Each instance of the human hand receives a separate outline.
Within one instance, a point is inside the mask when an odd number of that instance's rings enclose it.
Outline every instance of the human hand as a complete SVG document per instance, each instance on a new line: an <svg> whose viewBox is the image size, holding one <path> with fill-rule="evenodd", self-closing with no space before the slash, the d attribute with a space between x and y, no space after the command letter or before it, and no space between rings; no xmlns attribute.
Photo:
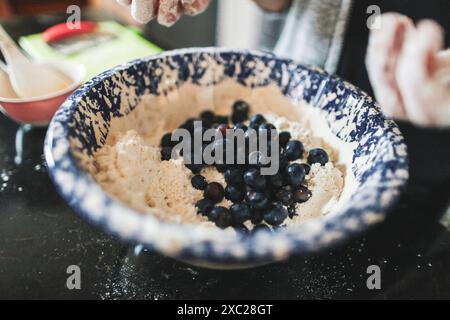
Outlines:
<svg viewBox="0 0 450 320"><path fill-rule="evenodd" d="M116 0L121 4L127 6L131 6L131 13L134 19L139 22L145 24L156 18L159 24L169 27L176 23L181 17L184 14L192 16L202 13L208 6L211 0Z"/></svg>
<svg viewBox="0 0 450 320"><path fill-rule="evenodd" d="M416 27L408 17L393 13L383 14L381 20L381 29L373 30L370 37L366 64L375 95L385 114L389 117L410 121L418 126L450 126L450 50L442 51L444 40L444 33L441 27L435 22L428 20L420 22Z"/></svg>

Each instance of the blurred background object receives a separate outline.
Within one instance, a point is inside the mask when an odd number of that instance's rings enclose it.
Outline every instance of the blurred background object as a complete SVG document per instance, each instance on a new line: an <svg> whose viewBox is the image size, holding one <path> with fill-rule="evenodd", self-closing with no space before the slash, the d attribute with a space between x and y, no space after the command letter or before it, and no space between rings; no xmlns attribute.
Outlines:
<svg viewBox="0 0 450 320"><path fill-rule="evenodd" d="M285 13L268 13L260 9L254 2L249 0L241 1L220 0L212 1L207 11L200 15L193 17L184 17L170 29L152 22L145 26L141 26L132 19L128 10L117 4L115 0L90 0L91 7L105 11L120 20L129 24L142 27L145 33L158 44L167 49L196 46L215 46L254 49L273 49L269 46L275 42L274 38L278 36L280 29L283 25Z"/></svg>
<svg viewBox="0 0 450 320"><path fill-rule="evenodd" d="M87 70L87 80L117 65L139 58L161 52L160 48L142 37L136 29L132 27L126 27L114 21L110 21L92 22L84 21L82 25L92 25L93 28L85 33L75 34L67 33L66 24L59 24L44 32L25 36L20 38L19 42L21 46L34 60L42 62L51 60L70 61L84 65ZM47 36L52 34L62 38L55 41L46 39Z"/></svg>
<svg viewBox="0 0 450 320"><path fill-rule="evenodd" d="M128 25L132 25L141 28L146 36L165 49L170 49L194 46L209 46L213 45L255 49L260 47L267 49L264 43L260 43L261 38L268 39L267 34L262 37L260 32L273 32L273 36L277 36L277 31L284 18L284 14L267 14L252 1L237 1L221 0L213 1L206 12L195 17L183 17L180 22L169 29L152 22L145 26L140 25L131 18L130 12L113 0L0 0L0 19L7 19L19 16L26 16L40 14L51 14L56 13L65 14L68 6L77 5L84 9L82 12L83 18L87 11L96 11L103 15Z"/></svg>
<svg viewBox="0 0 450 320"><path fill-rule="evenodd" d="M253 1L231 1L223 0L218 2L218 12L221 14L218 16L217 37L217 43L219 46L230 47L236 47L254 49L258 48L259 44L258 41L261 28L259 28L261 19L263 15L262 12Z"/></svg>
<svg viewBox="0 0 450 320"><path fill-rule="evenodd" d="M83 7L88 4L88 0L0 0L0 18L8 18L15 15L26 15L48 13L65 12L68 6L73 5L77 5Z"/></svg>
<svg viewBox="0 0 450 320"><path fill-rule="evenodd" d="M286 16L286 12L276 13L269 13L263 10L252 1L238 1L218 0L218 22L216 34L216 42L218 46L251 49L255 49L272 50L274 44L278 38L285 21Z"/></svg>
<svg viewBox="0 0 450 320"><path fill-rule="evenodd" d="M123 23L136 26L141 28L144 35L165 50L185 47L200 46L211 46L216 44L216 30L217 10L218 8L217 1L212 1L211 5L203 14L193 17L184 17L176 24L172 27L168 28L160 25L153 21L146 25L140 25L131 18L130 11L123 7L117 4L116 0L89 0L89 8L98 12L102 12L115 19Z"/></svg>

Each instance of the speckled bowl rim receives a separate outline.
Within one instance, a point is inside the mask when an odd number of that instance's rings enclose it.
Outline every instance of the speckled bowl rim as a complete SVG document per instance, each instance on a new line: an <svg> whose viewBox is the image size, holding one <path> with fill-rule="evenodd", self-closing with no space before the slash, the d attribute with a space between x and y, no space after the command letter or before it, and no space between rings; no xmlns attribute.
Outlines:
<svg viewBox="0 0 450 320"><path fill-rule="evenodd" d="M113 235L130 242L140 244L175 258L205 264L209 263L226 265L259 264L282 260L294 254L311 254L333 246L360 234L369 228L383 221L397 200L409 176L408 171L409 162L407 154L399 156L391 161L390 165L402 171L402 175L393 177L383 188L392 195L383 201L371 201L363 205L353 203L358 200L353 198L335 214L303 223L278 232L270 233L262 232L249 236L223 237L223 231L215 228L208 229L200 226L181 225L171 224L134 210L106 194L89 174L79 167L70 150L68 121L84 95L94 87L118 72L124 71L135 65L173 56L198 53L211 54L227 53L252 56L259 59L263 58L281 62L295 64L291 60L278 58L270 53L258 51L215 48L192 48L170 51L136 60L109 70L96 77L77 90L62 106L50 124L45 141L44 151L50 175L59 193L76 212L86 220ZM337 80L354 94L365 99L372 99L359 89L335 76L331 76L319 68L296 65L316 76ZM372 106L382 121L385 130L399 141L398 145L406 149L403 137L394 121L383 118L377 104L373 101ZM376 185L366 185L366 193L378 191Z"/></svg>

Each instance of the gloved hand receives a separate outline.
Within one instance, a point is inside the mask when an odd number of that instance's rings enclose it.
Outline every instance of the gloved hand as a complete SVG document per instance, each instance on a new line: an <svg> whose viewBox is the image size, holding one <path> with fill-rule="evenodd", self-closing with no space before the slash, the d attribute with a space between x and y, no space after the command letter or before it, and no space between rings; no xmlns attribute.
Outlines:
<svg viewBox="0 0 450 320"><path fill-rule="evenodd" d="M177 22L181 17L184 14L193 16L203 12L208 7L210 0L116 0L121 4L127 6L131 6L131 12L134 19L139 22L144 24L149 22L155 18L157 18L158 23L165 26L171 26Z"/></svg>
<svg viewBox="0 0 450 320"><path fill-rule="evenodd" d="M417 26L408 18L399 14L389 13L381 17L381 29L373 30L370 37L366 64L375 95L385 114L389 117L410 121L418 126L450 126L450 50L442 51L444 42L444 33L441 27L433 21L428 20L420 22Z"/></svg>

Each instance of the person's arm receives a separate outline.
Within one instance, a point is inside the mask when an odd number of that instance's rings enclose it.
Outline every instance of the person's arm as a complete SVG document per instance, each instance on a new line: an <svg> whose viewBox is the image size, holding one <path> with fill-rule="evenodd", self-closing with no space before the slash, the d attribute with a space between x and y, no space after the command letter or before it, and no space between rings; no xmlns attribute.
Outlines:
<svg viewBox="0 0 450 320"><path fill-rule="evenodd" d="M273 12L280 12L285 10L291 5L292 1L293 0L254 0L259 6L265 10Z"/></svg>

